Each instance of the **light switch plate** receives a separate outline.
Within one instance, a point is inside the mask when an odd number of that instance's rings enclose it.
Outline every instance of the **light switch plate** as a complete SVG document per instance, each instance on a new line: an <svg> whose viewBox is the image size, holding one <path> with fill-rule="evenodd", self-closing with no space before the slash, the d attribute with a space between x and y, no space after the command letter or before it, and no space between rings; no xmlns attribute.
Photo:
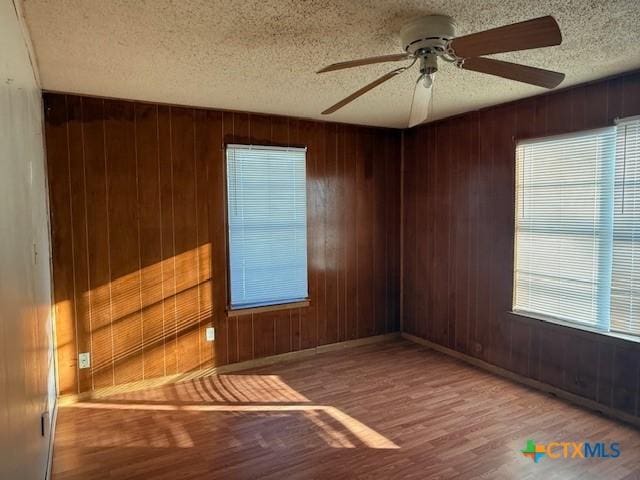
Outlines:
<svg viewBox="0 0 640 480"><path fill-rule="evenodd" d="M79 368L81 369L85 369L90 367L90 354L89 352L79 353Z"/></svg>
<svg viewBox="0 0 640 480"><path fill-rule="evenodd" d="M215 328L213 327L207 327L206 330L206 341L208 341L210 342L215 340Z"/></svg>

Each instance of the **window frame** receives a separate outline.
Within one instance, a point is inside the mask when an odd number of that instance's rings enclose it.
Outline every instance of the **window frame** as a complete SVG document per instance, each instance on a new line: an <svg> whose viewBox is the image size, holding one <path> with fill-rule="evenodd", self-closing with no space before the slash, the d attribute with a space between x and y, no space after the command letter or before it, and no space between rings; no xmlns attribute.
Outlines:
<svg viewBox="0 0 640 480"><path fill-rule="evenodd" d="M537 313L517 310L515 306L516 294L516 272L518 251L517 246L517 236L516 232L518 207L517 202L518 193L517 188L518 179L517 172L517 151L519 143L540 140L557 138L565 136L569 137L579 133L605 129L611 127L618 128L620 123L636 120L640 120L640 116L617 118L611 123L598 127L583 129L548 135L513 136L513 162L514 167L513 186L513 230L512 240L513 249L511 275L512 294L511 307L507 313L515 317L532 321L551 324L591 334L597 334L612 340L622 340L640 344L640 336L611 330L611 323L607 330L595 328L580 322L574 322L556 317ZM614 150L613 162L616 162L617 156ZM615 190L611 193L615 195Z"/></svg>
<svg viewBox="0 0 640 480"><path fill-rule="evenodd" d="M309 289L310 283L309 260L309 238L308 207L309 203L308 194L307 157L308 147L304 145L273 143L263 144L259 144L252 142L230 141L223 143L223 178L224 182L223 193L224 201L225 249L226 288L225 297L226 306L225 308L227 317L234 317L256 313L284 310L307 307L311 305L311 297ZM307 221L306 226L307 231L306 240L307 288L307 297L299 300L255 306L236 307L232 306L231 294L231 262L230 229L228 187L228 169L227 152L230 146L239 146L284 149L292 148L305 150L305 188L307 193L305 215Z"/></svg>

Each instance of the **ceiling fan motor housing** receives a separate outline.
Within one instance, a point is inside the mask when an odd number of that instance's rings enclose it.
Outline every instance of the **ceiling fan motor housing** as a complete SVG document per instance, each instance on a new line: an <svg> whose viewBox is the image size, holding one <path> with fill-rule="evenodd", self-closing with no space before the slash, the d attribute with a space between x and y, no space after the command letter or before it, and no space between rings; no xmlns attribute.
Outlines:
<svg viewBox="0 0 640 480"><path fill-rule="evenodd" d="M406 24L401 28L400 35L403 50L411 54L422 55L430 54L442 55L446 53L447 42L455 37L455 30L456 26L452 18L444 15L431 15L418 18Z"/></svg>

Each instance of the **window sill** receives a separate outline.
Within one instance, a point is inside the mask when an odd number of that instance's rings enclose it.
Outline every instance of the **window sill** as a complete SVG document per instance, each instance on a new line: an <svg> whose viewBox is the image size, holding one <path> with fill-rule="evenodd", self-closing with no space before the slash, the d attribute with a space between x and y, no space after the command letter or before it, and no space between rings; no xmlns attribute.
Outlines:
<svg viewBox="0 0 640 480"><path fill-rule="evenodd" d="M542 315L538 315L533 313L516 311L509 311L508 313L515 316L531 320L553 324L589 333L601 335L608 338L622 340L640 344L640 337L623 333L600 330L576 323Z"/></svg>
<svg viewBox="0 0 640 480"><path fill-rule="evenodd" d="M273 311L284 310L306 307L310 305L309 299L301 301L288 303L268 305L254 307L240 308L227 308L227 316L232 317Z"/></svg>

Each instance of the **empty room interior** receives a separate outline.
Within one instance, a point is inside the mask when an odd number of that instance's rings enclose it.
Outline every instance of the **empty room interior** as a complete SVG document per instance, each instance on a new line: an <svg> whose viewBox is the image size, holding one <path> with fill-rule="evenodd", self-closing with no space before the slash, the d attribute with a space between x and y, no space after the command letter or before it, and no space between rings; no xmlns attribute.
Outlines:
<svg viewBox="0 0 640 480"><path fill-rule="evenodd" d="M501 0L390 0L240 1L0 0L0 476L1 480L390 479L640 479L640 7L636 0Z"/></svg>

